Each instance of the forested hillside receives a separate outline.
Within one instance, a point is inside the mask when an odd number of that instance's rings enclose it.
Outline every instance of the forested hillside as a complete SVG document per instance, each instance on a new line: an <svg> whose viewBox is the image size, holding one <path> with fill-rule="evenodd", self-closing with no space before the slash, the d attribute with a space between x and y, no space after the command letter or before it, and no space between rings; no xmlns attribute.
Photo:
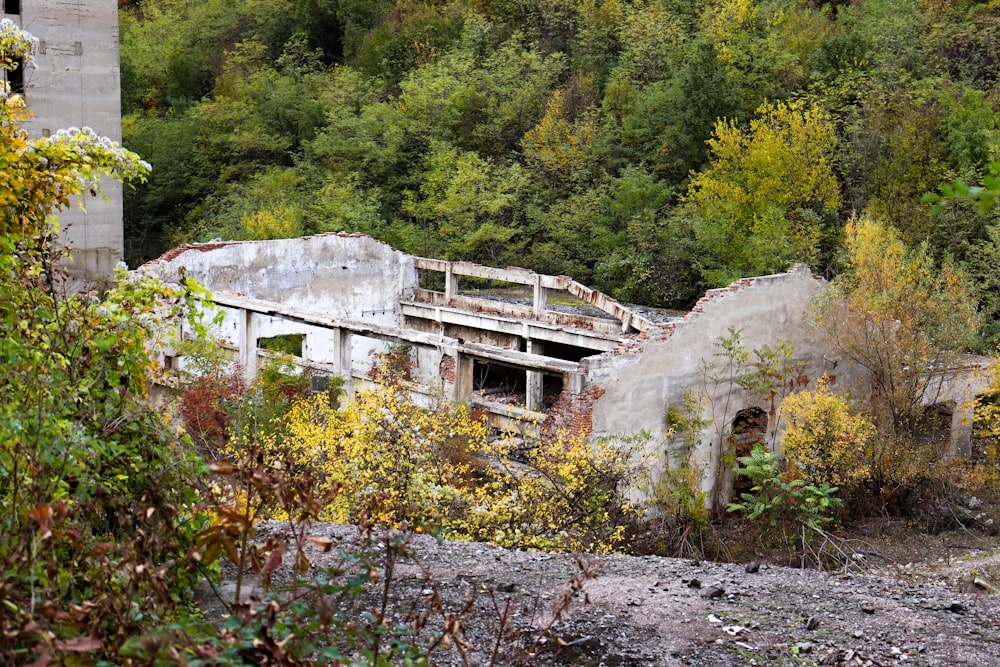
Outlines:
<svg viewBox="0 0 1000 667"><path fill-rule="evenodd" d="M274 238L337 230L362 231L416 254L568 274L624 300L684 308L704 289L742 276L782 270L798 260L827 275L837 272L845 224L855 213L895 227L910 247L925 243L936 261L952 260L965 270L988 316L1000 309L998 213L951 202L936 216L921 196L947 182L979 183L989 163L1000 155L1000 3L965 0L862 0L828 3L804 0L396 0L120 0L125 142L154 165L152 176L127 199L126 235L132 264L182 240Z"/></svg>

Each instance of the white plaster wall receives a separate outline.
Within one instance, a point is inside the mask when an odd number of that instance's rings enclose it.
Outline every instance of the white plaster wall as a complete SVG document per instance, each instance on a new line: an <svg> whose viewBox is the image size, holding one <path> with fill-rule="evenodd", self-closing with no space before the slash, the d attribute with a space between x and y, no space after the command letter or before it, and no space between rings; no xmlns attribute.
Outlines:
<svg viewBox="0 0 1000 667"><path fill-rule="evenodd" d="M310 237L269 241L230 242L192 246L171 253L144 266L143 270L152 272L166 280L175 280L182 266L187 274L202 282L211 292L229 292L252 298L279 303L284 306L328 314L333 318L347 318L396 325L398 300L411 296L418 280L412 257L367 236L342 234L324 234Z"/></svg>

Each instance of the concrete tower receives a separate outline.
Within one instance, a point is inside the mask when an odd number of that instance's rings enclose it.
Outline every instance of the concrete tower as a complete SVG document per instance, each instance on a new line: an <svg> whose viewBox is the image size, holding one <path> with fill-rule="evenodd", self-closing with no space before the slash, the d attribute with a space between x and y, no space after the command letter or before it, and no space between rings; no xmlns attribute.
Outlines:
<svg viewBox="0 0 1000 667"><path fill-rule="evenodd" d="M9 18L40 40L34 68L29 68L11 78L12 87L21 87L27 107L33 116L21 125L32 136L45 136L62 128L89 127L99 134L121 142L121 113L118 21L116 0L0 0L4 6L1 18ZM122 185L106 178L102 188L110 201L88 196L84 201L86 212L75 205L59 215L63 240L72 246L73 262L70 270L80 277L93 280L108 276L123 256Z"/></svg>

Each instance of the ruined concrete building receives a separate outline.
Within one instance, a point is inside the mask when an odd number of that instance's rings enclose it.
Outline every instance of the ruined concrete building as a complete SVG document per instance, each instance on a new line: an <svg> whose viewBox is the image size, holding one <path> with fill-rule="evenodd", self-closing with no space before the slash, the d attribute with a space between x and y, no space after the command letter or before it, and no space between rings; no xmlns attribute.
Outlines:
<svg viewBox="0 0 1000 667"><path fill-rule="evenodd" d="M392 346L404 346L414 366L410 378L415 394L461 401L485 412L497 426L565 428L601 436L647 432L661 462L681 445L670 440L667 412L693 392L702 399L706 424L692 455L705 472L705 491L727 486L732 480L730 448L761 440L775 447L780 427L775 396L756 396L706 376L705 364L720 360L718 342L738 330L747 351L783 340L794 341L794 359L800 364L782 391L812 388L824 373L843 385L851 366L819 346L807 328L807 306L826 284L803 266L782 274L740 280L725 288L710 290L690 312L674 318L636 310L563 276L542 275L523 269L501 269L411 256L366 236L341 233L287 240L198 244L177 249L141 269L170 282L186 274L206 284L223 319L214 334L237 358L249 381L268 352L267 339L290 335L301 344L296 363L316 375L334 375L363 382L376 358ZM965 404L984 387L985 373L963 373L949 379L937 406L942 434L960 452L968 449L971 429ZM185 362L167 353L162 361L177 369ZM499 294L484 287L508 286Z"/></svg>
<svg viewBox="0 0 1000 667"><path fill-rule="evenodd" d="M22 95L32 116L21 125L32 137L48 136L60 129L90 127L98 134L121 142L120 72L117 3L113 0L0 0L2 7L0 18L8 18L40 40L33 68L20 67L6 75L12 91ZM75 205L60 214L61 238L73 247L73 274L92 279L107 277L123 256L122 185L112 179L106 179L102 187L108 201L98 197L87 198L85 211Z"/></svg>

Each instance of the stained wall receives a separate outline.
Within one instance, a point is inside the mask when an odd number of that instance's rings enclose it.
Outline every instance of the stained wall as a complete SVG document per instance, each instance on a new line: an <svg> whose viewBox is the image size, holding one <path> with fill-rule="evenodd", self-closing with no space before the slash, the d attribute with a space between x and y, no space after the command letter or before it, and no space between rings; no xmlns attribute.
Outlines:
<svg viewBox="0 0 1000 667"><path fill-rule="evenodd" d="M114 0L20 0L20 14L6 16L41 40L34 67L24 71L25 101L33 116L21 125L33 137L45 136L70 127L90 127L98 134L121 143L121 124L119 42L117 4ZM59 214L63 242L72 245L74 260L70 269L79 276L94 280L109 276L123 255L122 185L109 179L101 187L107 199L88 195L82 200L85 210L77 205Z"/></svg>

